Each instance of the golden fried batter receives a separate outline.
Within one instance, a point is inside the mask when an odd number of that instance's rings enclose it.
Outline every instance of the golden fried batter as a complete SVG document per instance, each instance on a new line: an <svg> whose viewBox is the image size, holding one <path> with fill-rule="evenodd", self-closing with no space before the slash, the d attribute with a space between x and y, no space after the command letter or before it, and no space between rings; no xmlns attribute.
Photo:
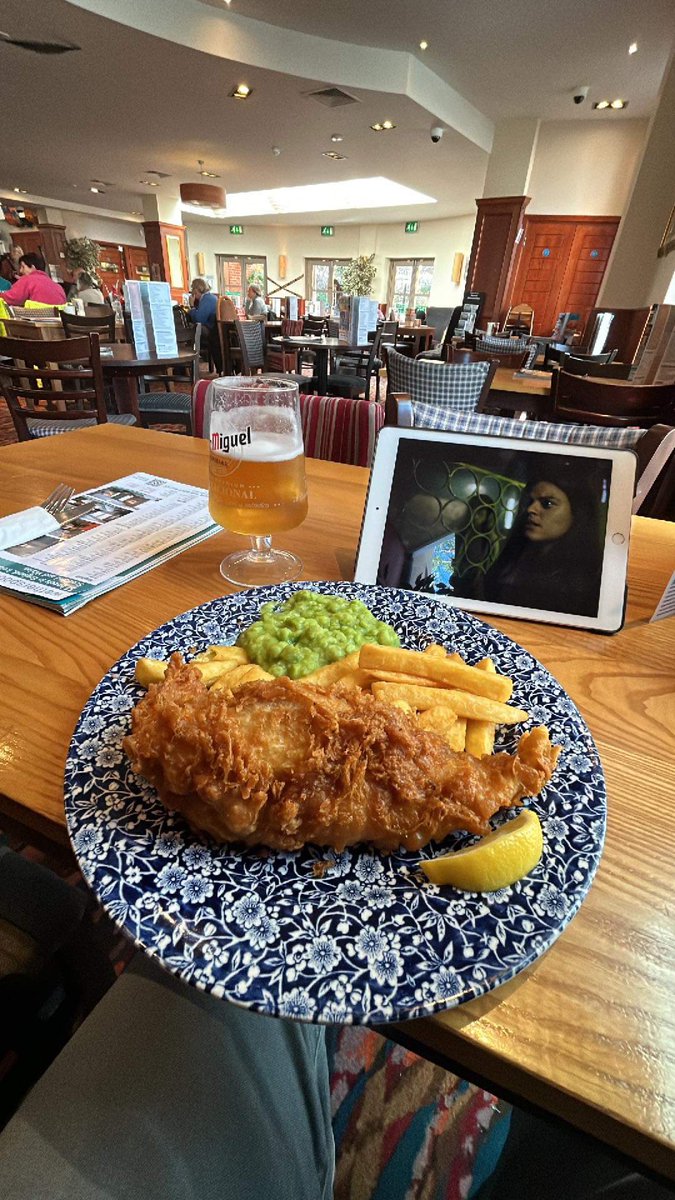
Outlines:
<svg viewBox="0 0 675 1200"><path fill-rule="evenodd" d="M383 850L416 849L459 828L483 835L493 814L539 792L551 777L558 755L543 727L522 736L516 755L502 753L481 759L452 751L436 734L422 730L410 716L355 689L330 691L282 678L245 685L234 694L225 690L209 692L197 671L175 654L163 682L153 686L133 711L133 731L123 742L134 769L154 785L167 808L181 812L193 828L220 840L294 851L309 842L339 850L366 841Z"/></svg>

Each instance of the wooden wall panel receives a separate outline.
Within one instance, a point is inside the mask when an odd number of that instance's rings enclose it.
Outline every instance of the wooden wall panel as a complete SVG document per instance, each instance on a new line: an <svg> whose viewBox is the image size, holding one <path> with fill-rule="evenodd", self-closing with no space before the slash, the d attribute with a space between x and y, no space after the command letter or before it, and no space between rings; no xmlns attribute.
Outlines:
<svg viewBox="0 0 675 1200"><path fill-rule="evenodd" d="M467 276L466 290L484 292L485 298L481 315L481 324L491 320L497 320L503 305L505 293L510 289L518 232L522 225L523 212L530 199L524 196L481 199L476 200L478 210Z"/></svg>

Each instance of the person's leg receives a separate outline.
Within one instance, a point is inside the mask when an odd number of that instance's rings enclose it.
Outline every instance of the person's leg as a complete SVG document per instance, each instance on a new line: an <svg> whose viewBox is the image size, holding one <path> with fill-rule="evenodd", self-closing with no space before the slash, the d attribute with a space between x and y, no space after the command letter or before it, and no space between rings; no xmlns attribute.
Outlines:
<svg viewBox="0 0 675 1200"><path fill-rule="evenodd" d="M329 1080L323 1029L260 1016L204 994L173 979L143 955L139 954L58 1057L0 1136L0 1172L2 1200L256 1200L273 1195L276 1200L327 1200L332 1194L334 1147L330 1119Z"/></svg>

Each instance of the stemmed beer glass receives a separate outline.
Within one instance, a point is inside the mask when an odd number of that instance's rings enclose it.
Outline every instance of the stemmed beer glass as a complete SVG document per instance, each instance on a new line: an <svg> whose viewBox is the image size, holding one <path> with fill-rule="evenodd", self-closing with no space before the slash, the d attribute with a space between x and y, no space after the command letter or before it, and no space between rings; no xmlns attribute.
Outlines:
<svg viewBox="0 0 675 1200"><path fill-rule="evenodd" d="M250 536L251 548L228 554L220 564L220 573L229 582L243 587L277 583L297 578L302 569L302 561L293 553L272 548L272 534L291 529L301 524L307 513L304 452L297 383L282 377L261 375L253 377L227 377L213 380L209 418L210 461L209 470L209 509L213 520L229 531Z"/></svg>

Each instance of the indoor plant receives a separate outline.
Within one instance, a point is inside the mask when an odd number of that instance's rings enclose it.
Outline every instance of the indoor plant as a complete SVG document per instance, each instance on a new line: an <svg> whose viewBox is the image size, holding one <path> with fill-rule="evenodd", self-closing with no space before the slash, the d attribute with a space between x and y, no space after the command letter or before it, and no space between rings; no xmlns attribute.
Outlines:
<svg viewBox="0 0 675 1200"><path fill-rule="evenodd" d="M65 259L67 268L71 273L79 269L84 271L92 277L96 284L100 286L100 279L98 272L100 261L100 249L97 243L85 236L79 238L67 239L65 243Z"/></svg>
<svg viewBox="0 0 675 1200"><path fill-rule="evenodd" d="M342 289L345 295L356 296L370 296L376 273L376 268L374 263L375 253L368 256L363 255L352 259L345 268L342 275Z"/></svg>

